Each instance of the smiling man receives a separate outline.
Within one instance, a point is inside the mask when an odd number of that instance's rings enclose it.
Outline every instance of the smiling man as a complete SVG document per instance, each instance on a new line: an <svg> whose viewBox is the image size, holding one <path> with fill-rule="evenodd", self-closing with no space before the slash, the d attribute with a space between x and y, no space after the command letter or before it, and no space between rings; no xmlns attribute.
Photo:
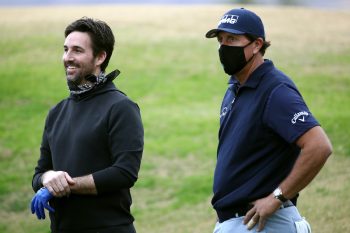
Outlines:
<svg viewBox="0 0 350 233"><path fill-rule="evenodd" d="M219 57L225 72L230 76L226 93L221 106L218 153L214 177L212 204L217 213L218 220L213 233L243 233L260 231L271 233L306 233L311 232L310 226L300 215L296 207L298 193L312 181L324 164L332 151L332 147L325 133L309 110L297 88L290 78L276 68L271 60L263 59L266 49L270 46L270 42L266 41L264 27L260 17L248 10L242 8L228 11L219 22L218 27L207 32L206 38L217 38L219 45Z"/></svg>
<svg viewBox="0 0 350 233"><path fill-rule="evenodd" d="M82 18L72 23L66 28L64 45L63 60L70 96L59 103L51 109L47 117L43 134L39 158L32 181L33 188L36 193L31 201L31 210L40 220L45 218L44 207L50 211L51 233L136 233L133 224L134 219L130 211L131 201L130 189L137 180L143 149L143 127L138 105L116 88L112 81L120 73L117 69L105 76L105 70L111 57L115 43L112 31L108 25L102 21L86 18Z"/></svg>

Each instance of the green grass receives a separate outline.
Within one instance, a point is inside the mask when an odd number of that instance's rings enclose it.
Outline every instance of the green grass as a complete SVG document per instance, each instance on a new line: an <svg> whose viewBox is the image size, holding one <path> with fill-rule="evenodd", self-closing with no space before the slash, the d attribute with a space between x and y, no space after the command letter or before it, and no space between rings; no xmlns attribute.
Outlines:
<svg viewBox="0 0 350 233"><path fill-rule="evenodd" d="M118 68L123 72L114 83L140 105L145 129L145 150L139 179L132 191L134 202L132 207L136 220L136 225L139 233L159 232L176 233L211 233L215 222L215 214L210 205L212 176L215 167L219 108L226 86L227 79L219 64L216 41L204 39L205 32L215 26L220 16L232 6L225 5L193 6L122 6L0 8L2 18L0 22L0 171L0 232L25 233L48 232L49 221L39 221L30 213L28 206L33 193L31 189L31 179L38 155L42 131L46 115L51 106L68 95L61 59L63 50L63 30L68 23L85 15L101 19L110 24L116 35L117 45L108 70ZM273 43L264 57L272 59L276 66L292 77L298 86L310 108L328 134L334 146L334 154L314 182L303 191L299 200L299 208L312 225L314 232L321 233L349 232L350 228L347 218L350 208L347 204L350 197L350 144L349 140L350 98L350 46L349 42L350 12L342 11L326 11L287 7L283 8L256 6L251 8L261 15L265 23L267 38Z"/></svg>

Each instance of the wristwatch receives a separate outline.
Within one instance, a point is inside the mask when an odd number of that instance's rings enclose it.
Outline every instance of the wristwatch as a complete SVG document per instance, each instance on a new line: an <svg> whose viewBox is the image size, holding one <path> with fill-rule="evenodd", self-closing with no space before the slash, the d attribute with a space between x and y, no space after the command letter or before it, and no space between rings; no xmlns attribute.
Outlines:
<svg viewBox="0 0 350 233"><path fill-rule="evenodd" d="M282 202L282 203L287 201L289 199L286 199L283 195L282 191L280 187L276 188L273 192L274 197Z"/></svg>

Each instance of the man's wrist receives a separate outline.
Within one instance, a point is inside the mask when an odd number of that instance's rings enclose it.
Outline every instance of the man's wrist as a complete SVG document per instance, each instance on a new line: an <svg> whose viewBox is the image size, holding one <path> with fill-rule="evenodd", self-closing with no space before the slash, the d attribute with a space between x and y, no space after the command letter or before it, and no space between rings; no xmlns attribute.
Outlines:
<svg viewBox="0 0 350 233"><path fill-rule="evenodd" d="M73 179L75 183L71 185L70 184L70 188L73 193L80 194L89 194L96 195L97 193L96 187L93 178L93 177L91 174L86 176L81 177L77 177L73 178Z"/></svg>
<svg viewBox="0 0 350 233"><path fill-rule="evenodd" d="M282 202L282 203L287 201L288 199L284 196L281 188L279 187L277 188L273 191L273 194L274 198L275 198Z"/></svg>
<svg viewBox="0 0 350 233"><path fill-rule="evenodd" d="M44 180L45 174L46 174L50 171L47 171L43 173L42 174L40 177L40 182L43 188L44 186Z"/></svg>

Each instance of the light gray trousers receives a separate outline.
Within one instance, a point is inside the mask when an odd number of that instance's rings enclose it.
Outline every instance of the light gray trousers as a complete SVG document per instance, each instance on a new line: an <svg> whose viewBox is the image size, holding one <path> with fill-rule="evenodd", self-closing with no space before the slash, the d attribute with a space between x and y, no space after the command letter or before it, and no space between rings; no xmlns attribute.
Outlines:
<svg viewBox="0 0 350 233"><path fill-rule="evenodd" d="M274 214L267 219L264 229L259 233L311 233L311 229L309 224L299 213L299 212L295 206L290 207L277 210ZM247 230L247 226L243 224L244 217L240 217L238 218L232 218L225 221L221 223L217 222L214 229L213 233L255 233L257 229L258 223L252 230Z"/></svg>

